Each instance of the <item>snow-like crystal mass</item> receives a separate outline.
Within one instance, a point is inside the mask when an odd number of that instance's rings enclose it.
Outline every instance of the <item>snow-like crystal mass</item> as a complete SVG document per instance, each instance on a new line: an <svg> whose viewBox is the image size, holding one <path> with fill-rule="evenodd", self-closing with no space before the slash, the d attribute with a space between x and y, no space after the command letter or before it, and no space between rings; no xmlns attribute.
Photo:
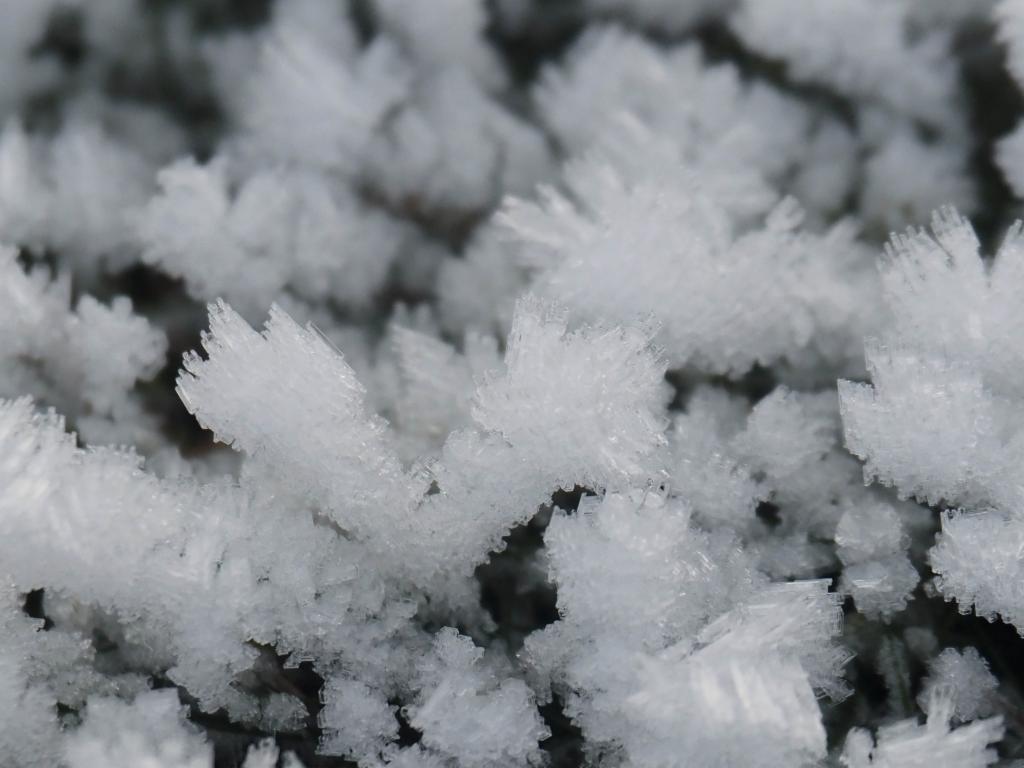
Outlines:
<svg viewBox="0 0 1024 768"><path fill-rule="evenodd" d="M1012 227L990 266L981 260L979 242L971 226L949 208L935 214L932 233L912 230L893 239L882 275L883 292L893 321L884 335L868 344L867 357L873 385L839 382L847 447L865 460L865 476L896 487L901 495L914 496L934 504L964 505L972 514L944 513L943 530L930 558L942 592L966 611L973 605L979 614L991 618L998 614L1023 626L1016 576L1020 569L1015 541L1019 539L1020 488L1015 469L1024 437L1019 418L1019 344L1011 330L1018 311L1015 297L1021 274L1019 226ZM980 562L972 550L984 547L988 557Z"/></svg>
<svg viewBox="0 0 1024 768"><path fill-rule="evenodd" d="M981 768L994 764L998 758L996 751L988 746L1003 737L1003 719L998 717L979 720L953 729L950 724L954 708L949 692L935 689L929 699L927 720L923 725L913 718L880 728L875 739L864 730L856 729L848 736L841 757L842 763L849 768L912 766L960 766Z"/></svg>
<svg viewBox="0 0 1024 768"><path fill-rule="evenodd" d="M195 354L186 357L177 389L187 408L222 441L244 451L261 466L261 472L279 473L286 488L318 507L345 529L366 536L381 525L374 520L401 512L402 499L415 490L406 482L400 462L391 445L385 422L364 410L364 389L345 360L313 326L301 327L280 309L272 308L264 333L257 333L225 303L210 307L210 332L203 338L206 360ZM268 418L258 425L250 417L255 404Z"/></svg>
<svg viewBox="0 0 1024 768"><path fill-rule="evenodd" d="M227 163L216 160L202 167L189 158L162 169L156 179L161 190L138 216L138 236L143 245L143 260L184 279L190 294L207 301L222 297L248 314L262 313L285 289L314 301L330 297L341 305L366 305L378 292L409 234L401 224L359 203L347 188L319 174L273 169L259 171L242 181L236 190L230 192Z"/></svg>
<svg viewBox="0 0 1024 768"><path fill-rule="evenodd" d="M803 768L981 768L1023 753L1014 631L982 623L1003 620L1024 634L1024 365L1021 224L993 249L992 235L1015 218L1024 195L1024 130L1014 88L1024 92L1024 4L1019 0L274 0L258 3L110 0L0 0L0 766L15 768L287 768L334 763L369 768Z"/></svg>
<svg viewBox="0 0 1024 768"><path fill-rule="evenodd" d="M109 698L93 698L87 703L82 726L69 736L64 747L66 763L73 768L132 768L142 765L163 768L210 768L213 763L212 749L198 732L183 720L184 713L175 690L164 690L142 693L131 703Z"/></svg>
<svg viewBox="0 0 1024 768"><path fill-rule="evenodd" d="M987 663L973 647L967 647L962 653L952 648L945 649L930 662L928 676L919 699L926 712L934 700L934 691L945 690L950 697L953 717L964 722L991 715L995 709L997 681L990 671Z"/></svg>
<svg viewBox="0 0 1024 768"><path fill-rule="evenodd" d="M502 678L502 667L492 669L481 648L474 647L472 641L449 628L441 631L434 638L432 651L419 661L416 674L422 692L407 709L410 725L423 733L422 746L454 759L457 764L477 768L534 764L542 757L537 743L551 734L533 704L533 695L522 680Z"/></svg>
<svg viewBox="0 0 1024 768"><path fill-rule="evenodd" d="M849 334L857 338L869 328L855 297L868 294L874 281L869 257L861 251L849 226L841 223L822 236L799 231L803 212L792 198L778 204L759 227L739 232L733 200L721 197L732 192L705 188L702 178L683 169L661 178L644 175L634 181L597 154L567 168L566 181L580 204L549 188L539 202L516 201L506 206L502 218L508 228L528 245L522 256L537 270L536 289L563 302L582 318L606 317L633 323L653 316L661 324L659 338L674 365L688 364L713 373L741 375L756 364L831 365L841 370L858 365ZM849 295L848 301L830 304L828 310L817 304L819 295ZM637 269L635 254L639 248L649 255L642 268ZM753 303L738 304L733 298L738 287ZM684 290L690 300L678 300Z"/></svg>
<svg viewBox="0 0 1024 768"><path fill-rule="evenodd" d="M953 92L955 75L947 54L948 34L942 29L916 35L911 24L909 3L865 0L744 0L737 15L733 17L733 28L752 47L768 56L785 61L793 76L801 80L823 83L850 97L877 100L892 109L940 124L944 121Z"/></svg>

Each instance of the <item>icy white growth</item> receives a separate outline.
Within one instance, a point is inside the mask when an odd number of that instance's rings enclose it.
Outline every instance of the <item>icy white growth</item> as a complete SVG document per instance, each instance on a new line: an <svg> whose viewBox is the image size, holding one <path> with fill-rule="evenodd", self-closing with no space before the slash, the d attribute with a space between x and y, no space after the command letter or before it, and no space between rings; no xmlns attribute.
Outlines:
<svg viewBox="0 0 1024 768"><path fill-rule="evenodd" d="M988 663L973 647L967 647L962 653L952 648L945 649L929 663L929 673L918 701L925 711L933 704L936 691L945 691L951 700L952 717L962 722L966 722L991 715L995 711L998 682L989 669Z"/></svg>
<svg viewBox="0 0 1024 768"><path fill-rule="evenodd" d="M822 236L799 232L803 212L793 199L783 201L768 216L762 228L737 232L736 209L720 190L705 188L701 177L679 168L634 180L598 155L568 167L565 180L577 202L552 189L545 189L540 202L512 201L501 214L507 227L529 245L523 256L537 270L536 289L567 304L575 313L586 318L614 318L625 325L653 315L661 324L660 338L673 365L688 364L710 372L740 375L757 363L768 365L784 361L795 366L818 364L855 367L860 333L870 328L871 265L848 224L840 224ZM640 250L646 255L641 265L634 256Z"/></svg>
<svg viewBox="0 0 1024 768"><path fill-rule="evenodd" d="M117 141L95 123L72 121L51 139L28 137L17 120L6 123L0 138L0 232L5 239L17 245L51 249L60 253L78 273L91 276L99 265L115 270L124 267L132 261L131 219L134 213L151 191L153 169L144 157L125 143Z"/></svg>
<svg viewBox="0 0 1024 768"><path fill-rule="evenodd" d="M415 0L374 0L373 8L384 28L410 50L411 56L419 62L433 68L468 72L487 89L496 89L505 85L506 76L493 48L487 45L484 36L488 21L486 4L480 0L445 0L429 4L420 3Z"/></svg>
<svg viewBox="0 0 1024 768"><path fill-rule="evenodd" d="M476 384L489 375L498 376L503 366L495 339L470 333L465 338L461 354L444 341L422 332L396 325L391 331L398 363L401 390L394 407L396 424L402 435L410 439L418 449L414 454L421 457L440 447L451 432L471 425L471 400L476 390Z"/></svg>
<svg viewBox="0 0 1024 768"><path fill-rule="evenodd" d="M993 502L1013 508L1019 495L1007 465L1016 450L1017 421L1009 407L1019 392L1018 370L1024 353L1013 330L1019 310L1016 298L1022 273L1019 228L1012 228L990 268L982 262L975 232L953 211L945 210L933 218L934 237L922 231L894 237L882 275L885 299L893 319L892 331L866 350L875 388L842 382L840 390L847 444L853 452L867 461L865 473L897 487L898 491L934 502L965 503Z"/></svg>
<svg viewBox="0 0 1024 768"><path fill-rule="evenodd" d="M874 386L841 382L839 388L847 446L865 461L865 476L895 486L901 495L988 511L978 515L944 514L942 534L930 557L940 588L966 612L973 604L980 615L992 618L998 613L1022 627L1021 600L1015 585L1019 566L1015 541L1019 540L1020 489L1016 469L1024 437L1017 411L1020 395L1018 370L1023 353L1013 329L1017 324L1021 268L1019 227L1012 228L990 267L981 260L978 241L970 225L949 209L934 216L933 235L912 231L894 238L881 279L893 325L884 338L868 345L867 356ZM975 553L982 549L988 554L982 562Z"/></svg>
<svg viewBox="0 0 1024 768"><path fill-rule="evenodd" d="M251 488L236 488L222 481L201 487L188 480L160 480L140 470L138 458L126 452L78 450L55 417L34 415L29 401L17 401L0 407L0 478L6 490L0 502L0 556L19 586L57 591L123 617L124 646L145 648L144 663L163 670L211 712L223 706L242 722L285 723L294 718L294 709L279 697L262 703L233 684L236 676L251 668L258 655L253 645L274 643L282 653L296 652L302 658L332 658L347 648L368 668L387 664L389 637L404 630L415 607L406 602L385 602L377 568L363 562L368 552L348 545L334 529L317 525L310 511L269 504L270 499ZM305 553L297 564L294 551ZM377 647L373 654L358 649Z"/></svg>
<svg viewBox="0 0 1024 768"><path fill-rule="evenodd" d="M904 113L941 125L948 120L949 105L954 101L955 71L949 53L950 42L945 29L930 30L916 36L909 23L910 3L881 0L745 0L732 20L733 28L750 47L772 58L785 61L791 76L799 80L822 83L850 97L879 101L898 113Z"/></svg>
<svg viewBox="0 0 1024 768"><path fill-rule="evenodd" d="M202 167L191 160L178 161L158 173L159 192L140 214L137 227L145 261L184 279L190 294L204 301L224 297L248 316L260 315L287 289L315 301L329 297L338 304L362 307L372 301L410 232L396 221L359 203L346 187L318 174L276 169L258 172L231 189L227 159L216 160Z"/></svg>
<svg viewBox="0 0 1024 768"><path fill-rule="evenodd" d="M692 505L699 520L710 526L726 525L741 534L757 557L761 569L778 578L809 578L832 566L835 559L834 549L822 541L833 541L845 504L871 504L870 494L863 488L860 466L838 446L840 434L835 398L827 394L796 393L780 386L752 409L742 400L705 386L693 392L684 413L676 416L672 434L673 460L670 466L670 488ZM769 502L778 514L774 522L767 523L754 514L761 502Z"/></svg>
<svg viewBox="0 0 1024 768"><path fill-rule="evenodd" d="M868 616L886 618L903 609L919 578L906 553L907 539L898 512L894 506L884 501L848 508L838 523L835 536L839 556L845 566L840 583L840 590L852 596L859 610Z"/></svg>
<svg viewBox="0 0 1024 768"><path fill-rule="evenodd" d="M670 146L686 164L703 170L704 182L737 186L740 180L763 211L776 194L765 186L765 180L775 180L796 167L809 169L818 165L807 153L808 138L834 133L837 124L826 120L817 127L802 104L758 83L745 83L736 68L729 64L707 64L696 45L686 44L665 50L638 36L614 27L589 28L559 66L547 66L534 92L542 120L569 155L578 155L602 141L618 152L622 172L658 172L657 163L639 166L616 126L626 117L649 132L640 145L649 153L652 142ZM843 163L836 161L849 151L833 145L825 164L838 176L841 189L851 180L842 178Z"/></svg>
<svg viewBox="0 0 1024 768"><path fill-rule="evenodd" d="M512 114L489 96L466 73L445 70L420 82L410 100L391 117L386 132L381 133L369 152L366 172L373 185L395 206L461 211L484 209L498 201L503 193L525 194L550 174L551 161L544 138L535 128Z"/></svg>
<svg viewBox="0 0 1024 768"><path fill-rule="evenodd" d="M415 519L433 540L433 561L461 568L482 561L489 550L501 547L500 537L515 524L527 521L555 489L582 486L599 489L659 483L664 476L665 416L664 363L652 348L648 328L600 326L568 330L565 314L529 295L518 303L507 345L503 374L496 371L483 379L470 407L474 427L451 433L437 460L427 468L439 492L425 497ZM417 541L416 561L424 558L423 546Z"/></svg>
<svg viewBox="0 0 1024 768"><path fill-rule="evenodd" d="M272 308L264 333L257 333L225 303L210 306L210 330L203 338L206 360L194 353L186 356L177 391L190 412L221 441L242 450L261 466L261 471L273 474L287 491L320 508L345 529L364 537L382 534L388 526L384 521L402 514L413 490L391 445L386 423L364 409L365 391L342 356L313 326L301 327L279 308Z"/></svg>
<svg viewBox="0 0 1024 768"><path fill-rule="evenodd" d="M119 435L138 443L147 439L144 432L126 430L137 412L129 394L136 382L153 377L165 361L166 336L133 310L130 299L117 296L109 307L86 295L80 298L74 311L70 311L70 282L65 278L51 282L49 274L40 267L26 273L18 263L15 250L0 246L0 360L0 397L29 392L72 415L85 418L122 420L119 430L104 429L98 422L84 422L82 428L93 425L95 434Z"/></svg>
<svg viewBox="0 0 1024 768"><path fill-rule="evenodd" d="M889 232L913 222L926 220L932 211L943 205L951 205L969 213L976 208L977 194L967 172L969 149L962 141L951 139L926 142L916 135L913 126L887 116L878 115L879 124L864 130L878 134L879 140L864 168L865 177L861 191L860 210L865 219Z"/></svg>
<svg viewBox="0 0 1024 768"><path fill-rule="evenodd" d="M657 451L663 443L664 422L659 416L664 403L663 364L651 351L649 334L642 327L604 328L568 331L566 315L537 301L525 299L518 305L508 343L504 376L492 378L477 391L472 418L484 429L500 434L519 454L545 469L564 485L574 483L596 488L622 484L647 475L657 464Z"/></svg>
<svg viewBox="0 0 1024 768"><path fill-rule="evenodd" d="M824 756L824 736L813 690L841 697L846 689L837 676L849 656L832 642L842 623L837 597L827 592L827 582L802 582L765 586L731 534L703 532L691 524L689 510L680 502L638 492L583 500L574 515L557 514L546 533L551 575L557 586L561 620L528 638L524 655L540 686L553 686L589 741L620 751L635 764L690 765L709 755L727 762L766 766ZM589 652L575 653L581 645Z"/></svg>
<svg viewBox="0 0 1024 768"><path fill-rule="evenodd" d="M890 504L883 502L846 509L838 524L835 535L835 541L838 547L838 553L845 563L858 563L880 556L898 553L904 550L907 542L897 510Z"/></svg>
<svg viewBox="0 0 1024 768"><path fill-rule="evenodd" d="M942 531L929 555L932 568L938 575L936 582L945 595L958 601L961 612L969 612L972 608L980 616L993 620L999 615L1020 629L1024 626L1024 589L1022 579L1024 568L1020 556L1024 542L1024 527L1016 514L991 509L975 512L947 511L942 515ZM984 551L985 557L979 558L978 553Z"/></svg>
<svg viewBox="0 0 1024 768"><path fill-rule="evenodd" d="M690 397L686 412L675 417L671 433L673 454L671 472L674 490L688 500L697 515L713 525L727 524L742 529L753 523L756 505L770 497L770 489L756 479L732 445L736 435L742 431L747 415L746 404L719 391L709 388L701 388Z"/></svg>
<svg viewBox="0 0 1024 768"><path fill-rule="evenodd" d="M396 739L398 735L398 723L395 706L389 705L383 692L372 689L362 682L341 676L329 677L320 695L325 705L319 715L319 722L324 731L319 747L324 753L350 756L359 759L368 759L381 753L388 743Z"/></svg>
<svg viewBox="0 0 1024 768"><path fill-rule="evenodd" d="M988 265L969 226L949 208L938 213L933 232L897 236L878 276L872 239L937 205L987 206L985 226L1007 214L981 154L1005 112L972 114L997 82L997 41L1007 46L1010 73L1024 81L1019 0L574 0L276 0L263 4L72 0L0 0L0 243L0 364L0 765L16 768L213 768L213 745L251 741L244 768L301 768L282 748L291 742L364 768L536 768L578 748L585 763L612 768L988 766L1002 722L976 719L1010 707L1019 694L971 648L960 654L934 599L935 590L981 616L1024 626L1024 531L1020 226ZM204 351L186 354L176 388L185 409L228 450L192 435L162 376L165 351L193 340L211 301ZM865 689L845 708L820 706L851 694L843 672L853 650L861 657L852 681L874 666L888 690L882 710ZM1012 187L1024 191L1021 132L1002 142L998 160ZM927 722L906 721L919 688ZM947 507L935 540L935 513L908 497ZM842 756L828 746L854 724ZM998 40L984 23L994 4Z"/></svg>
<svg viewBox="0 0 1024 768"><path fill-rule="evenodd" d="M483 650L474 646L471 640L448 628L435 635L432 652L421 659L416 674L421 691L416 701L407 707L410 725L424 733L420 744L452 759L459 765L474 768L532 765L542 757L537 743L550 735L534 704L532 694L522 680L502 678L484 656Z"/></svg>
<svg viewBox="0 0 1024 768"><path fill-rule="evenodd" d="M798 658L812 688L836 700L842 700L851 692L842 677L844 666L851 658L849 653L834 641L842 629L841 599L837 594L829 591L830 581L826 579L773 584L765 587L735 609L717 619L702 630L697 639L705 647L702 653L708 656L720 654L751 658L761 653L771 653Z"/></svg>
<svg viewBox="0 0 1024 768"><path fill-rule="evenodd" d="M317 12L291 16L286 12L279 13L270 29L263 33L254 70L248 72L243 84L245 98L240 100L238 119L248 150L263 158L294 162L346 173L357 172L368 147L386 112L407 96L411 72L390 41L381 41L361 52L354 49L352 32L342 14Z"/></svg>
<svg viewBox="0 0 1024 768"><path fill-rule="evenodd" d="M516 258L518 244L510 241L498 226L485 225L476 230L462 257L447 259L440 266L437 282L440 321L445 329L460 335L471 329L481 333L492 333L504 339L510 329L516 298L526 289L528 282L526 271Z"/></svg>
<svg viewBox="0 0 1024 768"><path fill-rule="evenodd" d="M268 738L250 747L241 768L276 768L280 764L281 768L303 768L302 762L291 752L287 752L282 755L272 739Z"/></svg>
<svg viewBox="0 0 1024 768"><path fill-rule="evenodd" d="M886 618L902 610L919 582L919 575L906 555L902 553L884 558L846 565L839 586L841 591L853 597L859 611L869 618L879 617Z"/></svg>
<svg viewBox="0 0 1024 768"><path fill-rule="evenodd" d="M913 718L880 728L875 739L864 729L855 729L848 735L840 761L848 768L955 768L983 768L996 762L998 758L996 751L988 746L1002 739L1004 730L1001 716L977 721L954 729L949 726L954 712L953 701L948 691L934 689L929 700L927 721L922 725Z"/></svg>
<svg viewBox="0 0 1024 768"><path fill-rule="evenodd" d="M696 764L710 754L721 764L767 768L780 765L813 763L825 757L825 736L817 703L799 664L774 657L725 661L696 655L684 663L657 660L650 664L641 679L644 687L627 700L634 728L645 736L632 741L627 753L638 763L680 767Z"/></svg>
<svg viewBox="0 0 1024 768"><path fill-rule="evenodd" d="M615 636L635 648L656 650L677 639L693 636L706 619L729 604L731 598L748 590L755 577L749 573L730 535L705 534L691 524L689 510L679 502L666 502L656 495L635 493L583 499L574 517L560 512L552 520L545 536L552 578L558 584L560 611L569 624Z"/></svg>
<svg viewBox="0 0 1024 768"><path fill-rule="evenodd" d="M66 762L72 768L136 768L141 765L157 768L210 768L213 764L212 749L195 727L185 722L185 709L179 702L174 688L140 694L130 703L110 698L93 698L87 703L83 725L67 738L64 749Z"/></svg>

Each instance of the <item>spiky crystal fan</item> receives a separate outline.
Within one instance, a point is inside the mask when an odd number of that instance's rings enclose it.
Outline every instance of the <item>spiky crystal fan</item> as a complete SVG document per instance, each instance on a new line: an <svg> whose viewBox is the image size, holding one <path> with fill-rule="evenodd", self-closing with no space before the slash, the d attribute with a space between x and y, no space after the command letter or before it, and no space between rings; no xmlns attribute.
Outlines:
<svg viewBox="0 0 1024 768"><path fill-rule="evenodd" d="M0 766L15 768L289 768L350 765L403 768L965 768L1024 765L1024 312L1024 236L1016 219L1024 191L1024 0L0 0Z"/></svg>

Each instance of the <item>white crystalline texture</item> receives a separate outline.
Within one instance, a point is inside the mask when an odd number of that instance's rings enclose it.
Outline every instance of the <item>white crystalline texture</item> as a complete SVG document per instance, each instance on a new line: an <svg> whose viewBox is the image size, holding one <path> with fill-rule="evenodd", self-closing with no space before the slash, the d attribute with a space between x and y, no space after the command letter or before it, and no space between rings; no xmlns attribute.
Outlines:
<svg viewBox="0 0 1024 768"><path fill-rule="evenodd" d="M654 650L683 637L692 636L708 617L727 605L734 591L741 593L750 577L745 571L734 540L727 536L711 536L692 526L688 508L676 502L666 502L655 494L635 494L583 499L575 515L557 514L552 520L545 536L551 573L559 588L559 606L563 617L574 624L615 635L630 646Z"/></svg>
<svg viewBox="0 0 1024 768"><path fill-rule="evenodd" d="M847 564L855 564L879 557L903 551L906 545L906 538L898 512L894 506L888 503L878 502L849 508L844 513L837 526L835 538L840 558Z"/></svg>
<svg viewBox="0 0 1024 768"><path fill-rule="evenodd" d="M262 312L288 288L299 295L316 300L329 296L341 305L366 306L381 287L409 232L386 216L359 203L346 188L319 174L275 169L258 172L242 181L232 192L226 160L220 158L202 167L191 160L178 161L159 172L160 191L138 215L137 232L144 249L143 260L184 279L190 293L201 300L226 299L249 315Z"/></svg>
<svg viewBox="0 0 1024 768"><path fill-rule="evenodd" d="M801 103L755 81L746 82L732 63L707 63L698 46L688 42L668 49L614 26L589 27L558 66L546 66L533 92L542 120L568 154L577 155L600 144L613 154L621 171L636 175L664 173L664 167L641 159L655 143L672 148L684 164L699 169L705 182L744 200L747 214L765 211L779 193L768 183L798 169L804 177L798 184L806 184L816 172L826 174L831 202L812 194L802 198L807 205L833 206L851 185L852 167L841 160L852 151L840 137L848 133L837 123L826 120L818 125ZM640 147L633 147L618 127L625 121L645 130ZM826 157L814 158L807 145L824 142L829 151Z"/></svg>
<svg viewBox="0 0 1024 768"><path fill-rule="evenodd" d="M440 69L456 69L470 72L486 89L497 88L505 84L505 74L493 49L487 45L484 35L488 21L486 4L480 0L446 0L428 5L411 0L374 0L374 9L385 27L408 47L415 58L426 65Z"/></svg>
<svg viewBox="0 0 1024 768"><path fill-rule="evenodd" d="M210 330L203 338L206 360L195 353L186 356L177 389L188 410L221 441L245 452L269 472L276 473L285 490L318 506L348 531L370 538L384 530L385 520L405 511L399 505L408 500L411 489L390 443L386 422L364 410L365 391L342 356L313 326L302 328L279 308L272 308L264 333L258 333L223 302L210 306Z"/></svg>
<svg viewBox="0 0 1024 768"><path fill-rule="evenodd" d="M868 347L872 386L841 381L839 390L848 449L865 460L865 476L896 487L903 496L915 496L933 503L984 500L991 494L984 475L997 469L987 461L998 457L999 443L995 430L996 416L991 399L977 370L964 364L939 357L923 356L903 348Z"/></svg>
<svg viewBox="0 0 1024 768"><path fill-rule="evenodd" d="M120 269L131 263L133 258L132 217L152 189L152 169L149 162L127 142L118 141L100 126L85 120L72 121L51 139L40 139L27 135L19 122L13 120L5 123L0 139L0 236L16 245L54 249L78 274L95 279L95 268Z"/></svg>
<svg viewBox="0 0 1024 768"><path fill-rule="evenodd" d="M664 444L664 363L653 353L649 332L643 327L595 327L570 332L564 312L533 299L524 299L518 306L509 337L504 376L486 381L477 392L473 407L473 418L482 428L500 434L522 458L551 474L564 488L576 483L598 489L648 477L651 467L657 468L659 452Z"/></svg>
<svg viewBox="0 0 1024 768"><path fill-rule="evenodd" d="M952 716L963 723L993 714L996 704L996 693L998 682L990 670L988 664L975 648L967 647L962 653L952 648L947 648L929 662L929 673L918 701L926 711L933 705L935 691L944 690L951 698Z"/></svg>
<svg viewBox="0 0 1024 768"><path fill-rule="evenodd" d="M919 581L918 573L906 554L907 538L895 506L885 502L875 502L850 508L845 511L836 528L835 539L838 548L837 553L845 566L839 585L840 591L853 597L859 611L870 617L887 618L905 607L907 600Z"/></svg>
<svg viewBox="0 0 1024 768"><path fill-rule="evenodd" d="M847 692L839 674L849 655L833 642L842 627L838 596L828 592L828 582L800 582L768 586L751 570L747 557L732 534L708 534L691 524L689 510L681 503L646 491L582 500L575 514L556 514L545 535L551 577L557 586L560 621L528 637L523 657L541 686L552 685L590 741L622 750L634 764L690 765L712 757L713 764L768 766L821 758L825 748L824 733L814 691L840 698Z"/></svg>
<svg viewBox="0 0 1024 768"><path fill-rule="evenodd" d="M269 159L302 164L350 174L357 173L372 139L386 113L407 96L411 74L392 43L384 40L359 53L337 47L335 35L339 33L334 24L289 23L290 19L280 19L261 41L255 69L247 73L243 85L245 92L237 117L250 152Z"/></svg>
<svg viewBox="0 0 1024 768"><path fill-rule="evenodd" d="M1016 504L1020 495L1007 466L1018 449L1019 420L1008 398L1019 396L1019 367L1024 355L1017 336L1011 332L1019 311L1015 297L1022 279L1019 228L1012 228L990 269L981 261L974 231L951 210L935 214L934 238L923 231L895 237L882 278L893 329L883 341L868 345L867 356L874 387L840 382L840 395L848 448L866 461L865 473L895 486L904 495L913 495L931 502Z"/></svg>
<svg viewBox="0 0 1024 768"><path fill-rule="evenodd" d="M390 706L378 691L374 691L359 681L337 677L328 678L321 695L324 705L319 716L319 722L324 731L319 748L325 753L344 755L359 759L365 759L380 753L387 744L398 736L398 721L396 717L396 707Z"/></svg>
<svg viewBox="0 0 1024 768"><path fill-rule="evenodd" d="M948 690L934 689L929 699L927 721L922 725L913 718L880 728L875 739L863 729L854 729L848 736L840 760L848 768L982 768L994 764L998 758L996 751L988 746L1002 738L1004 730L1001 716L977 721L955 728L950 728L950 720L953 714L953 703Z"/></svg>
<svg viewBox="0 0 1024 768"><path fill-rule="evenodd" d="M903 226L907 222L924 221L938 206L953 205L965 212L975 211L978 196L967 175L968 156L960 143L954 141L926 143L917 137L909 126L894 125L885 131L886 138L873 154L865 169L866 176L861 194L861 212L867 220L890 231Z"/></svg>
<svg viewBox="0 0 1024 768"><path fill-rule="evenodd" d="M742 0L739 12L732 19L732 27L748 45L768 56L785 62L791 75L799 80L822 83L854 98L877 100L893 110L942 125L946 120L955 85L955 71L948 53L950 42L943 28L916 37L909 23L908 4L879 0Z"/></svg>
<svg viewBox="0 0 1024 768"><path fill-rule="evenodd" d="M535 128L505 109L464 73L445 70L421 83L411 101L393 116L386 132L382 133L369 151L367 172L376 187L395 205L411 204L440 210L471 211L494 204L502 192L525 193L530 192L536 182L548 177L551 160L543 137Z"/></svg>
<svg viewBox="0 0 1024 768"><path fill-rule="evenodd" d="M904 608L919 580L918 573L904 553L887 557L845 566L839 585L840 591L853 597L858 610L870 618L878 617L887 618Z"/></svg>
<svg viewBox="0 0 1024 768"><path fill-rule="evenodd" d="M849 695L850 689L842 678L843 668L852 656L834 640L842 631L843 614L839 595L829 591L830 581L826 579L773 584L758 592L739 607L718 618L703 629L697 639L706 647L700 652L706 656L717 655L755 656L760 652L769 652L799 659L811 687L838 701Z"/></svg>
<svg viewBox="0 0 1024 768"><path fill-rule="evenodd" d="M155 768L213 768L212 748L193 726L185 722L183 709L173 688L141 694L131 703L113 699L94 698L87 703L83 725L66 739L65 757L69 768L136 768L143 765Z"/></svg>
<svg viewBox="0 0 1024 768"><path fill-rule="evenodd" d="M752 660L737 659L724 664L694 659L680 665L655 662L647 669L644 689L626 699L638 737L626 751L636 763L683 767L701 763L712 755L713 765L740 765L755 768L810 763L823 759L826 747L818 706L800 664L775 658Z"/></svg>
<svg viewBox="0 0 1024 768"><path fill-rule="evenodd" d="M995 510L972 512L945 512L942 517L942 531L929 555L930 565L937 575L937 584L947 598L957 599L960 611L966 613L973 609L980 616L993 620L999 615L1016 626L1019 633L1024 626L1024 569L1020 556L1024 543L1024 525L1014 516ZM979 552L985 552L984 557L979 557Z"/></svg>
<svg viewBox="0 0 1024 768"><path fill-rule="evenodd" d="M551 735L533 704L533 696L523 681L518 679L501 679L496 670L490 669L482 649L475 647L471 640L450 629L443 629L435 636L433 651L420 661L417 672L422 689L416 701L407 708L410 725L423 732L422 745L454 759L458 765L476 768L535 764L540 758L539 741Z"/></svg>
<svg viewBox="0 0 1024 768"><path fill-rule="evenodd" d="M922 231L895 237L881 278L893 324L884 339L868 344L866 355L873 385L840 382L839 389L847 447L865 461L865 476L895 487L902 496L914 496L933 504L962 505L975 514L944 513L943 530L930 557L939 588L965 612L973 605L978 614L993 619L998 613L1021 628L1024 623L1018 585L1021 493L1017 470L1024 442L1024 430L1019 416L1021 348L1018 335L1011 330L1018 324L1022 264L1019 226L1012 227L991 266L982 261L973 228L950 209L935 214L932 236Z"/></svg>
<svg viewBox="0 0 1024 768"><path fill-rule="evenodd" d="M871 301L870 261L843 223L822 236L799 232L803 212L793 199L783 201L769 214L762 228L740 233L714 190L705 189L700 178L681 169L674 176L631 182L598 155L571 167L566 181L581 203L575 203L554 190L545 189L540 202L514 201L506 205L501 220L529 245L523 256L539 269L537 290L557 299L584 318L611 318L627 324L652 316L662 325L659 339L674 365L689 364L709 372L741 375L757 363L768 365L784 361L795 365L820 364L858 367L860 340L870 321L859 301ZM639 249L647 255L641 264L635 260Z"/></svg>
<svg viewBox="0 0 1024 768"><path fill-rule="evenodd" d="M463 355L441 340L421 332L399 326L392 331L402 385L402 390L395 405L395 417L398 428L405 434L418 437L428 446L440 446L450 433L471 424L471 402L476 389L476 382L501 370L502 365L494 338L468 334L463 343Z"/></svg>
<svg viewBox="0 0 1024 768"><path fill-rule="evenodd" d="M701 388L690 397L686 412L675 417L671 434L673 451L671 469L673 488L693 506L695 514L716 524L729 524L742 528L753 523L757 503L769 499L770 489L760 482L735 449L734 442L743 427L747 409L745 404L716 389Z"/></svg>
<svg viewBox="0 0 1024 768"><path fill-rule="evenodd" d="M0 0L0 768L302 768L299 758L370 768L809 768L982 768L1023 753L1012 635L977 620L1005 621L1024 635L1024 225L1014 224L992 260L981 249L1024 196L1024 130L1013 80L1024 94L1024 0L270 0L260 3L123 0Z"/></svg>
<svg viewBox="0 0 1024 768"><path fill-rule="evenodd" d="M66 279L51 280L45 269L39 268L26 272L18 263L15 250L0 246L0 328L0 358L4 369L0 374L0 396L12 396L29 392L70 414L126 417L132 414L128 395L137 381L152 378L163 364L167 342L163 332L153 327L146 318L133 313L131 301L125 297L116 297L108 308L87 294L80 298L74 311L70 308L70 286Z"/></svg>

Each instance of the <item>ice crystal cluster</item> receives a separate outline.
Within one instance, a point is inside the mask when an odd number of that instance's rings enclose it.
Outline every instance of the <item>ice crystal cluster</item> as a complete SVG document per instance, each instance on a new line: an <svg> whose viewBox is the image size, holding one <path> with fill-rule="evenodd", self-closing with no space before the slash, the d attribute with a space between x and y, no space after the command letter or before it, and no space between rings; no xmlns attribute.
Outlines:
<svg viewBox="0 0 1024 768"><path fill-rule="evenodd" d="M1024 764L1024 229L1024 1L999 0L0 0L0 766L15 768L569 768L977 768Z"/></svg>

